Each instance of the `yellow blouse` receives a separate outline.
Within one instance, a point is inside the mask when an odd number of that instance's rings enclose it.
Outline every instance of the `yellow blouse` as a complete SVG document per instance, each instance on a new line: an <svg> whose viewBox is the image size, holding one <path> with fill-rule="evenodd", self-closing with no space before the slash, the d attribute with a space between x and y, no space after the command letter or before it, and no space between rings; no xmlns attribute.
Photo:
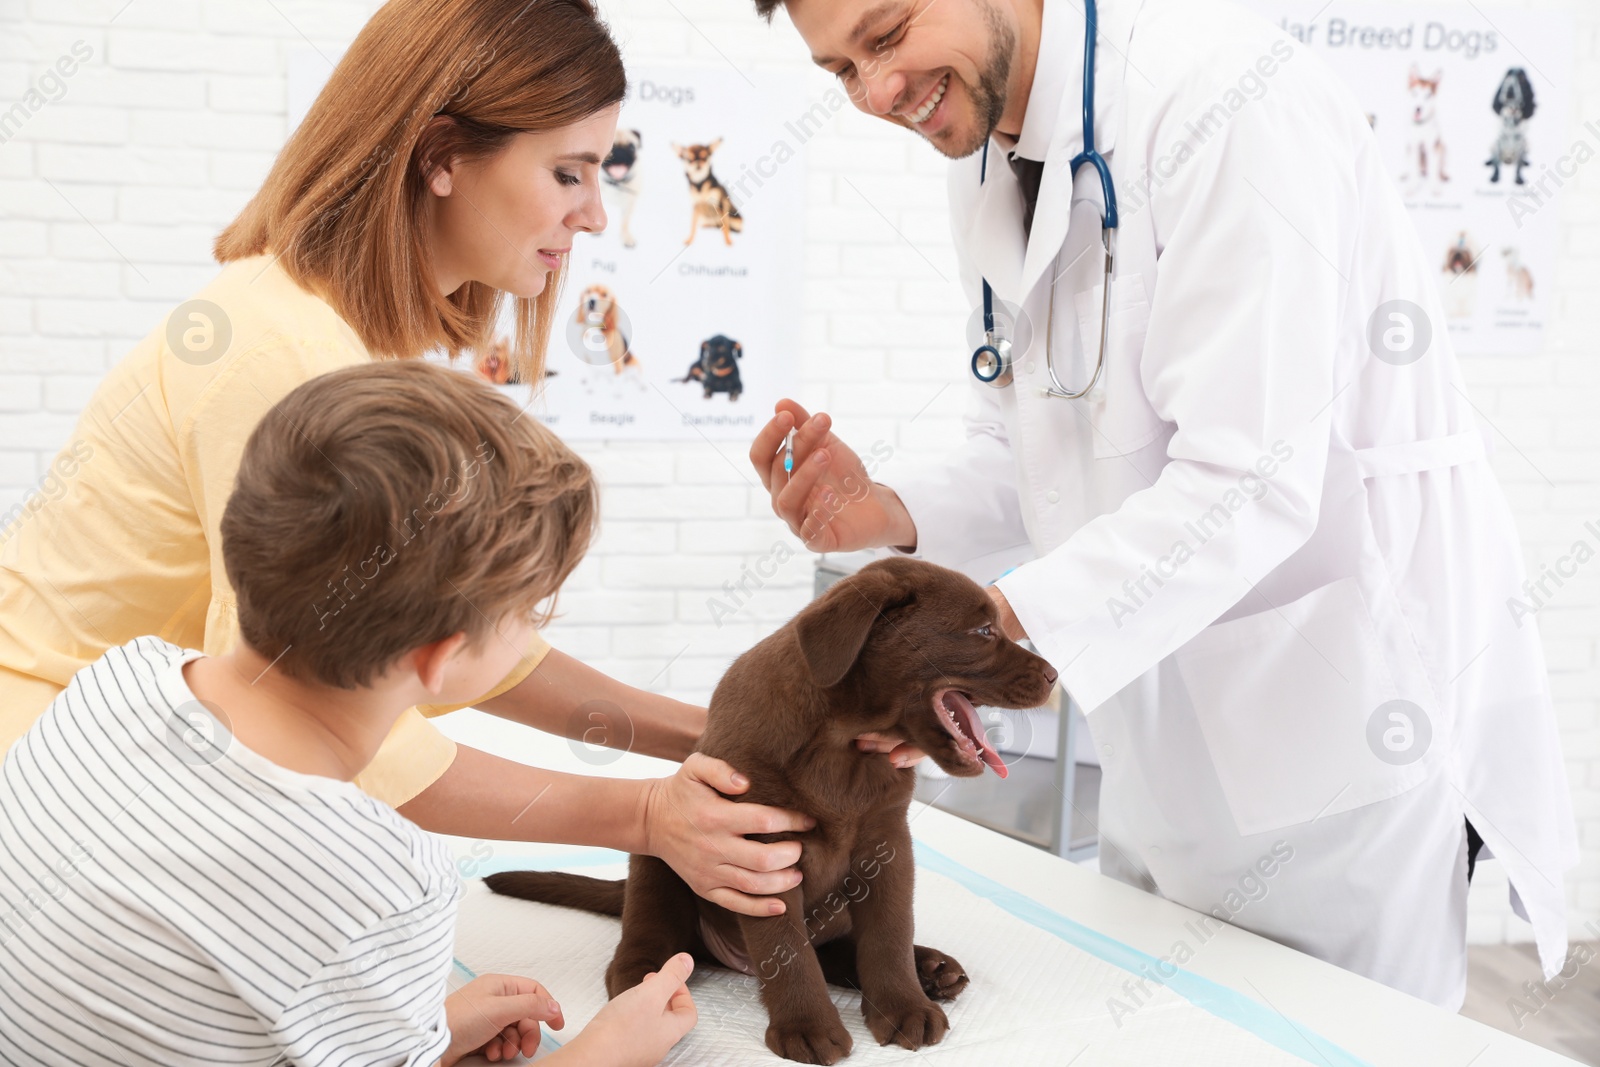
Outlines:
<svg viewBox="0 0 1600 1067"><path fill-rule="evenodd" d="M181 305L108 374L83 412L72 437L21 511L0 519L0 752L22 735L77 671L114 646L148 633L213 655L227 651L237 639L236 604L222 564L219 526L246 439L260 418L280 399L310 378L372 358L350 326L324 300L300 287L268 256L232 262L196 298ZM454 757L455 746L425 719L456 707L427 707L406 712L358 783L369 793L398 807L444 774ZM512 688L538 666L549 647L538 639L515 670L481 701Z"/></svg>

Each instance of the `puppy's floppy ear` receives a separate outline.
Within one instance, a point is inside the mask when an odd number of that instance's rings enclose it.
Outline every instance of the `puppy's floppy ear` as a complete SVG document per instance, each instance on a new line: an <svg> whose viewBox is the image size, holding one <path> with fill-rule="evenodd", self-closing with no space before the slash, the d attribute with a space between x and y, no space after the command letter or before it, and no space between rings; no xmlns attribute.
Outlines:
<svg viewBox="0 0 1600 1067"><path fill-rule="evenodd" d="M912 602L914 594L908 583L890 569L874 564L837 583L797 617L794 624L802 654L815 680L824 687L835 685L844 678L856 661L872 629L888 609Z"/></svg>
<svg viewBox="0 0 1600 1067"><path fill-rule="evenodd" d="M742 358L742 344L735 341L733 347L735 358Z"/></svg>

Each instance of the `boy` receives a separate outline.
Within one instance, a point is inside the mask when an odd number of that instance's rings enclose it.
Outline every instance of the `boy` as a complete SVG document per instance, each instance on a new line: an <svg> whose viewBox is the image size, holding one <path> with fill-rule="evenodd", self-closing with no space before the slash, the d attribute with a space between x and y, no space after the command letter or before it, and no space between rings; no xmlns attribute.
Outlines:
<svg viewBox="0 0 1600 1067"><path fill-rule="evenodd" d="M589 546L597 495L587 465L507 399L470 376L411 360L336 370L289 393L253 431L221 523L224 564L237 595L241 640L233 652L212 659L147 636L116 648L80 672L0 766L0 1063L80 1064L87 1055L118 1064L398 1065L446 1067L477 1051L494 1061L536 1051L542 1022L561 1027L561 1009L536 981L486 975L446 998L459 884L446 846L350 784L408 706L473 699L509 672L555 593ZM695 1023L685 954L613 1002L549 1061L560 1066L653 1064Z"/></svg>

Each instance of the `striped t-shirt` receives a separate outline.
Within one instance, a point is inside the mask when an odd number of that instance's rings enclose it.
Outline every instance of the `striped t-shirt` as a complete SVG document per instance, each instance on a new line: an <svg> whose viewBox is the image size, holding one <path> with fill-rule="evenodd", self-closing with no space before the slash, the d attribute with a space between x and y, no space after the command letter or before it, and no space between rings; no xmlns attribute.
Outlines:
<svg viewBox="0 0 1600 1067"><path fill-rule="evenodd" d="M449 1044L443 1007L460 881L445 846L347 782L290 772L247 749L227 734L225 708L215 715L197 701L182 677L182 664L201 655L146 636L114 649L80 672L0 765L0 1064L78 1065L89 1061L138 1067L194 1064L317 1065L433 1065Z"/></svg>

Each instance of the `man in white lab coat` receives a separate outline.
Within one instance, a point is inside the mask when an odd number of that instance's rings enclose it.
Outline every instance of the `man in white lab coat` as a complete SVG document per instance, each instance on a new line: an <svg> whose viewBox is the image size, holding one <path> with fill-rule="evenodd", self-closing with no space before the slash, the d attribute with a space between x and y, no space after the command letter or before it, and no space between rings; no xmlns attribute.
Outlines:
<svg viewBox="0 0 1600 1067"><path fill-rule="evenodd" d="M1085 711L1103 767L1100 864L1107 873L1454 1010L1464 999L1468 872L1482 848L1509 871L1514 908L1531 922L1547 975L1558 969L1567 948L1562 873L1577 861L1573 820L1536 625L1507 608L1524 590L1517 537L1443 324L1432 259L1423 253L1360 107L1322 62L1263 20L1216 0L1104 0L1100 3L1094 129L1122 201L1103 375L1084 399L1045 397L1049 355L1069 391L1093 377L1101 325L1100 185L1092 167L1068 168L1082 146L1084 7L1066 0L790 0L784 5L818 63L839 75L858 107L918 133L951 158L949 194L963 285L974 308L986 278L1001 306L1019 306L1013 384L971 386L965 443L943 461L874 484L828 420L786 400L751 448L776 510L817 551L893 546L954 567L1023 544L1033 557L991 589L1005 630L1032 639ZM796 426L793 477L783 473L783 438ZM1236 908L1241 884L1265 887Z"/></svg>

